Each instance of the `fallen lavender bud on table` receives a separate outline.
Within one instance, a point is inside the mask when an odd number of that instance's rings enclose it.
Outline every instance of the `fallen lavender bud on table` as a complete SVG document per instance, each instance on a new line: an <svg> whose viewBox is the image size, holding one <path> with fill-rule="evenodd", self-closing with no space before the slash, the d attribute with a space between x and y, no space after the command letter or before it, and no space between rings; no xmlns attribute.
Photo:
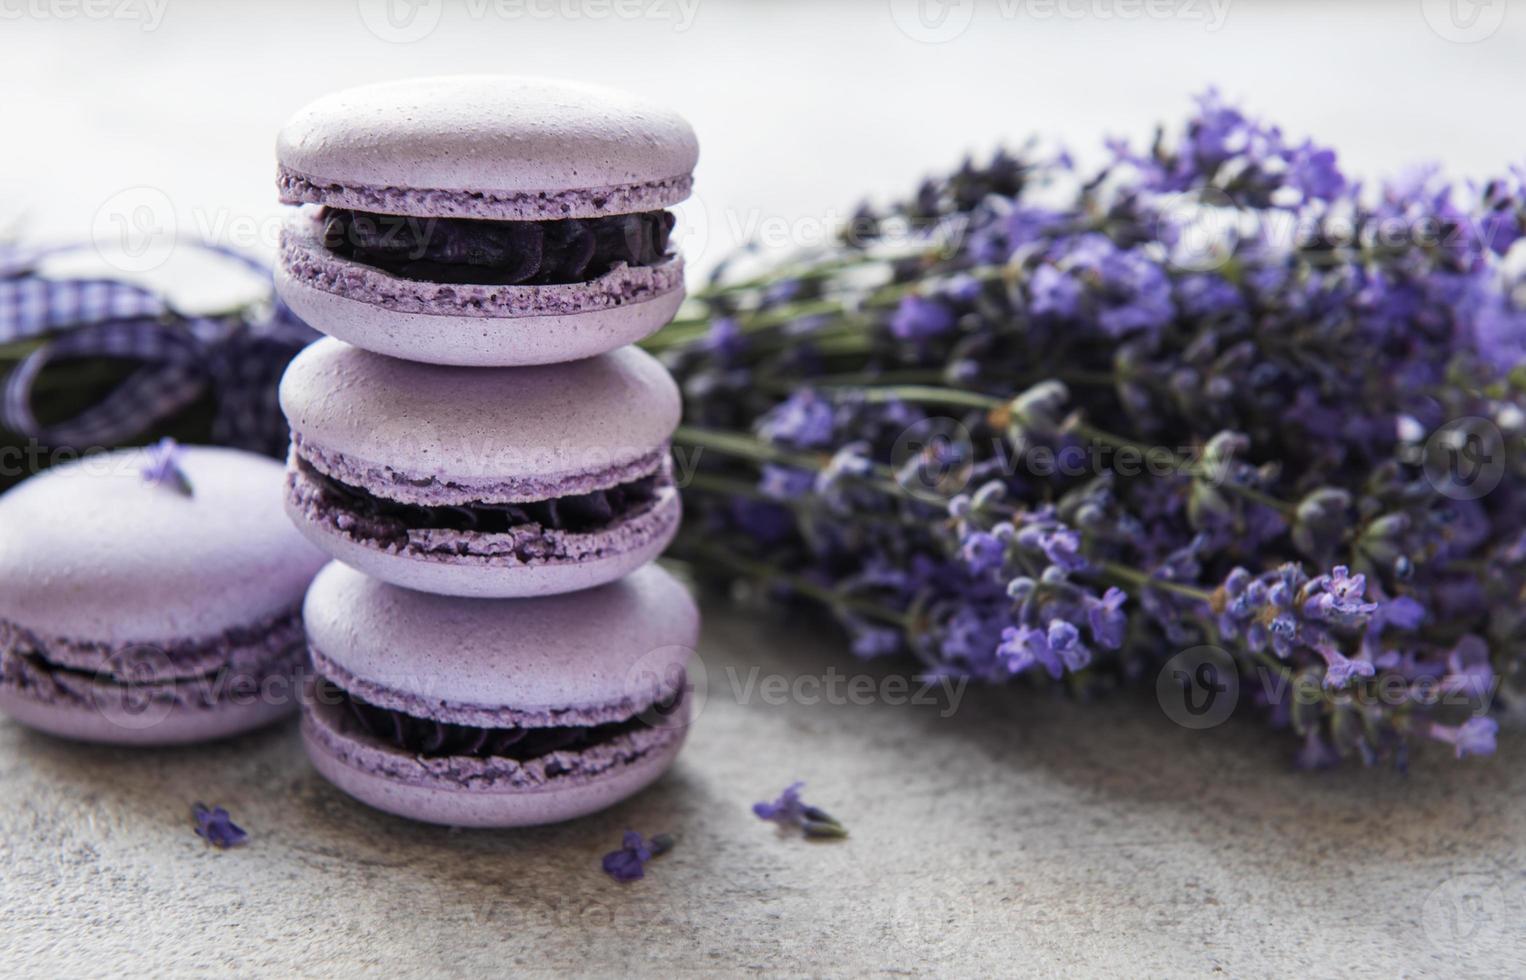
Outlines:
<svg viewBox="0 0 1526 980"><path fill-rule="evenodd" d="M221 849L228 849L246 844L248 837L247 832L233 822L229 813L225 808L218 806L210 808L199 802L192 806L192 814L196 834L204 839L208 845Z"/></svg>
<svg viewBox="0 0 1526 980"><path fill-rule="evenodd" d="M774 801L755 803L752 809L755 816L763 820L774 822L784 828L798 828L805 837L824 839L846 838L849 832L839 821L820 808L805 803L801 797L804 781L792 782Z"/></svg>
<svg viewBox="0 0 1526 980"><path fill-rule="evenodd" d="M677 841L671 834L656 834L649 840L643 839L642 835L634 831L627 830L623 836L621 848L605 855L601 863L603 870L614 880L624 883L641 879L645 874L645 865L653 859L670 851Z"/></svg>
<svg viewBox="0 0 1526 980"><path fill-rule="evenodd" d="M694 466L676 554L718 575L829 608L859 656L915 655L927 674L1057 684L1082 697L1125 685L1155 690L1167 717L1197 728L1220 686L1224 703L1291 731L1298 764L1317 769L1347 758L1406 767L1414 743L1430 740L1461 757L1495 750L1495 711L1522 692L1526 591L1526 282L1506 258L1526 230L1526 171L1479 183L1450 184L1429 168L1366 187L1343 175L1333 149L1290 138L1208 92L1184 126L1142 148L1114 141L1097 170L1031 146L928 182L892 208L861 208L837 244L748 272L729 260L681 318L645 344L672 367L686 391L686 418L675 444Z"/></svg>

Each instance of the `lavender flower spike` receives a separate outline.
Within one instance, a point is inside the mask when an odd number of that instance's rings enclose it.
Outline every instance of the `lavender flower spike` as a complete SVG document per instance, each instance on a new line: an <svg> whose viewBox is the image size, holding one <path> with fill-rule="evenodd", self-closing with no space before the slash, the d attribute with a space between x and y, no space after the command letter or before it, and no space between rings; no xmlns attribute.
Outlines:
<svg viewBox="0 0 1526 980"><path fill-rule="evenodd" d="M194 493L193 488L181 465L180 447L174 439L166 437L154 445L146 448L147 461L140 471L144 481L150 485L167 487L184 496L191 497Z"/></svg>

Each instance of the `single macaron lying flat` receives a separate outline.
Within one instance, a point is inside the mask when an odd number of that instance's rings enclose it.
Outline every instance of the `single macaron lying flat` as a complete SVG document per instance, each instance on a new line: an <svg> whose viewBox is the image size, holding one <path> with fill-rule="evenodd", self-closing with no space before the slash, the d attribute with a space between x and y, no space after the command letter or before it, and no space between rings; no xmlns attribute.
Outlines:
<svg viewBox="0 0 1526 980"><path fill-rule="evenodd" d="M698 612L683 586L658 566L648 566L615 583L572 594L513 601L436 596L388 585L335 562L318 574L304 608L315 679L304 706L303 736L313 765L335 786L376 808L412 819L455 826L510 827L566 820L607 807L650 784L672 765L692 716L692 695L685 668L698 640Z"/></svg>
<svg viewBox="0 0 1526 980"><path fill-rule="evenodd" d="M300 702L298 679L305 658L300 609L305 589L326 558L291 527L282 510L282 467L272 460L228 449L161 447L90 456L34 476L0 497L0 710L26 725L58 735L92 741L132 744L187 743L241 733L290 714Z"/></svg>
<svg viewBox="0 0 1526 980"><path fill-rule="evenodd" d="M676 219L667 209L688 197L698 150L692 128L678 115L616 91L547 79L476 75L395 81L327 95L296 113L278 134L278 185L282 203L304 205L284 227L276 287L289 305L316 328L355 345L409 360L452 365L508 366L554 363L591 356L643 339L671 320L683 297L683 264L668 240Z"/></svg>
<svg viewBox="0 0 1526 980"><path fill-rule="evenodd" d="M503 597L541 595L592 587L627 574L657 556L677 530L682 512L671 469L669 440L680 419L680 397L673 379L653 357L633 347L566 364L518 368L464 368L410 363L324 338L293 360L281 383L280 400L294 436L288 471L288 511L301 530L335 558L393 584L449 595Z"/></svg>

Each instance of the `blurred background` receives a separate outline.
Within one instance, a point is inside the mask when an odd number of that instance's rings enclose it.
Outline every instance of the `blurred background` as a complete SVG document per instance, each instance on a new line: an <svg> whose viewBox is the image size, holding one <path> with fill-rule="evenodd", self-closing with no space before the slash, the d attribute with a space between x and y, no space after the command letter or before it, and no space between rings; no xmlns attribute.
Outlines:
<svg viewBox="0 0 1526 980"><path fill-rule="evenodd" d="M700 275L742 239L777 247L818 242L863 199L906 195L922 176L1035 134L1065 144L1082 160L1099 158L1104 137L1147 138L1156 121L1183 119L1191 96L1212 84L1259 116L1278 120L1296 138L1311 134L1340 147L1346 172L1369 178L1393 174L1406 164L1437 160L1453 175L1491 175L1524 158L1519 133L1499 105L1526 81L1526 5L1470 0L868 0L854 3L813 0L322 0L254 3L200 0L0 0L0 74L7 84L0 172L0 231L45 239L190 236L273 256L280 213L274 197L273 136L288 113L330 89L397 76L464 71L535 73L610 83L673 105L690 117L703 144L695 201L685 210L685 248ZM226 302L226 286L214 277L180 275L176 288L181 303Z"/></svg>

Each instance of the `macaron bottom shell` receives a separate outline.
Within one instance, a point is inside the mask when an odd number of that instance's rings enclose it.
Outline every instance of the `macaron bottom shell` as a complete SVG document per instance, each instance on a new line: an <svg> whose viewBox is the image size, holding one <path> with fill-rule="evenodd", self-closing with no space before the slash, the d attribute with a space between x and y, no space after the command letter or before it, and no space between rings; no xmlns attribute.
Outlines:
<svg viewBox="0 0 1526 980"><path fill-rule="evenodd" d="M420 772L408 780L365 766L365 758L396 756L395 761L407 768L409 756L371 739L342 732L322 705L305 704L302 723L303 741L312 764L327 781L348 795L376 809L415 821L464 828L513 828L561 822L601 811L638 793L661 777L672 765L684 741L689 716L687 703L679 706L679 714L668 718L667 727L652 730L662 736L635 758L615 764L593 776L555 776L537 788L522 788L497 784L477 785L444 772ZM504 759L505 769L517 765Z"/></svg>
<svg viewBox="0 0 1526 980"><path fill-rule="evenodd" d="M336 254L319 243L315 215L299 214L283 228L280 260L275 275L275 288L284 301L303 319L330 336L369 351L420 363L473 367L500 367L554 364L587 358L638 342L665 326L675 315L685 296L682 257L672 253L656 265L633 267L622 264L587 282L540 285L485 285L430 282L403 278Z"/></svg>
<svg viewBox="0 0 1526 980"><path fill-rule="evenodd" d="M300 611L292 609L209 638L148 643L111 643L40 635L9 621L0 620L0 712L34 729L69 739L123 745L176 745L238 735L290 716L300 703L301 673L306 662Z"/></svg>
<svg viewBox="0 0 1526 980"><path fill-rule="evenodd" d="M289 717L297 706L298 683L294 677L282 685L284 696L240 702L228 702L209 707L140 703L134 696L123 699L105 691L99 704L91 706L61 705L39 700L10 687L0 687L0 712L28 727L60 738L93 743L152 747L192 744L245 734Z"/></svg>
<svg viewBox="0 0 1526 980"><path fill-rule="evenodd" d="M283 270L276 272L277 288L285 301L303 319L330 336L366 350L410 361L450 366L493 367L545 365L584 359L641 341L661 329L675 316L686 295L681 287L638 301L573 313L494 317L468 316L398 310L317 288L295 279ZM569 290L577 287L534 287Z"/></svg>

